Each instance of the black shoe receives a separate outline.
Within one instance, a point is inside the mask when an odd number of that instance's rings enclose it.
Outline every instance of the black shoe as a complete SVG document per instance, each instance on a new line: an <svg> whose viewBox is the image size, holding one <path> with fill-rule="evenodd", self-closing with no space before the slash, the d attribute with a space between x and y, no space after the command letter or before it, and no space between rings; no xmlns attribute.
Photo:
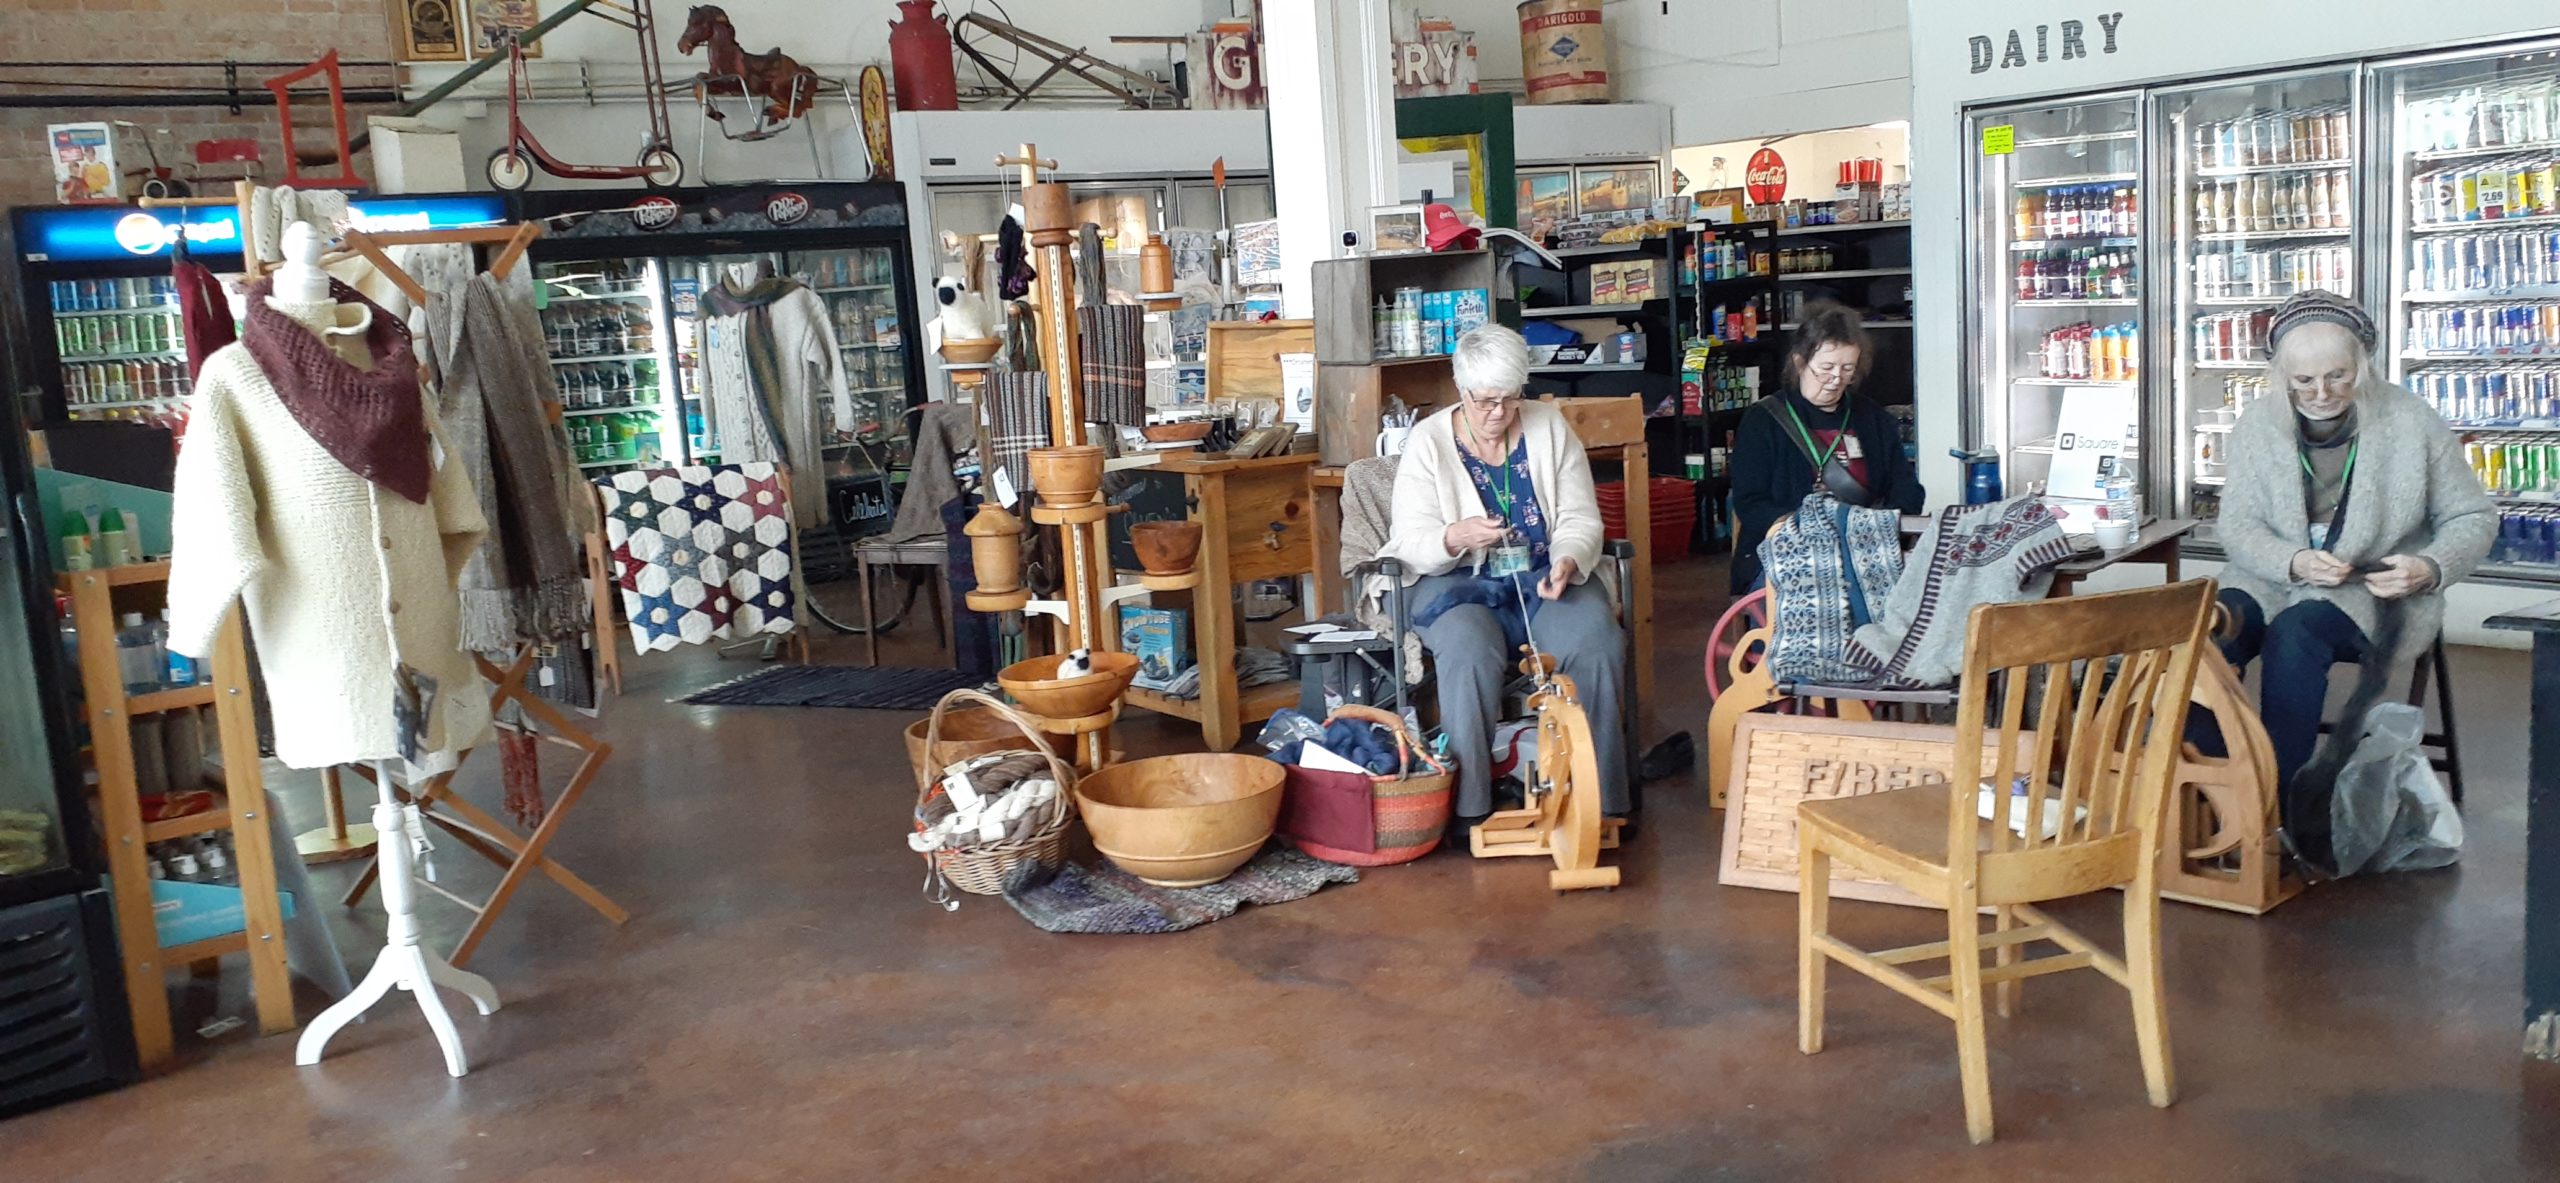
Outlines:
<svg viewBox="0 0 2560 1183"><path fill-rule="evenodd" d="M1483 816L1453 815L1444 836L1444 845L1463 852L1471 851L1472 841L1472 831L1487 819Z"/></svg>
<svg viewBox="0 0 2560 1183"><path fill-rule="evenodd" d="M1691 734L1684 730L1669 737L1644 754L1638 764L1637 775L1639 782L1661 781L1687 773L1695 765L1695 746Z"/></svg>
<svg viewBox="0 0 2560 1183"><path fill-rule="evenodd" d="M1613 815L1604 814L1604 827L1607 821L1616 821L1620 823L1618 830L1618 840L1621 847L1631 844L1637 837L1639 830L1639 821L1636 815L1631 814Z"/></svg>

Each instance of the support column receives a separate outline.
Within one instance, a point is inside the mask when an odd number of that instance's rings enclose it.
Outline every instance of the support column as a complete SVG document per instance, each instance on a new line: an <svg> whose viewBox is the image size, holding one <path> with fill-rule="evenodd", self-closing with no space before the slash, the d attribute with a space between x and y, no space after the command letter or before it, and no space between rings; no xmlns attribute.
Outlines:
<svg viewBox="0 0 2560 1183"><path fill-rule="evenodd" d="M1263 9L1263 67L1267 90L1275 208L1282 225L1283 316L1302 319L1314 314L1310 264L1340 254L1343 232L1357 231L1366 245L1368 209L1392 201L1397 152L1388 0L1267 0Z"/></svg>

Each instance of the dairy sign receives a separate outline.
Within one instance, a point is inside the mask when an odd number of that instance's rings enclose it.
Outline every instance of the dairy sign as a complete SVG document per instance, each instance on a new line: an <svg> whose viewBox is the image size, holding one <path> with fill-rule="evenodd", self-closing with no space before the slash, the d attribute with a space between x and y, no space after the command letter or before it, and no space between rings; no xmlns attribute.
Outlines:
<svg viewBox="0 0 2560 1183"><path fill-rule="evenodd" d="M1969 68L1972 75L2058 61L2066 62L2091 57L2093 46L2098 54L2111 55L2118 51L2118 31L2125 14L2119 11L2097 14L2089 21L2070 19L1973 35L1968 38Z"/></svg>

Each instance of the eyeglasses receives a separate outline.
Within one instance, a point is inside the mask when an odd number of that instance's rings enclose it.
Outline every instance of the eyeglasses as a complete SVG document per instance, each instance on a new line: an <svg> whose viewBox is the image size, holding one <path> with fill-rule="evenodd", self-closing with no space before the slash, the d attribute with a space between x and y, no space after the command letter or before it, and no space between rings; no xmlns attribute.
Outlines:
<svg viewBox="0 0 2560 1183"><path fill-rule="evenodd" d="M1483 396L1470 393L1463 396L1463 400L1470 409L1488 413L1516 406L1522 400L1518 394Z"/></svg>

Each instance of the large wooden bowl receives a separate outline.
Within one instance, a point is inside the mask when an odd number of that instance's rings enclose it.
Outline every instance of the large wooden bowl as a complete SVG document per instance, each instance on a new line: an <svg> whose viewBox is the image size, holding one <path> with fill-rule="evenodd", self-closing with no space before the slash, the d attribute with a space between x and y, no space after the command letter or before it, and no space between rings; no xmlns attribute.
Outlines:
<svg viewBox="0 0 2560 1183"><path fill-rule="evenodd" d="M1147 425L1141 429L1143 438L1151 442L1183 442L1200 440L1206 437L1215 425L1209 419L1195 419L1176 422Z"/></svg>
<svg viewBox="0 0 2560 1183"><path fill-rule="evenodd" d="M1113 702L1123 694L1138 671L1138 659L1132 654L1094 651L1090 656L1093 672L1073 678L1056 678L1057 667L1065 660L1065 654L1030 658L1007 667L998 674L998 683L1029 712L1049 719L1079 719L1108 712Z"/></svg>
<svg viewBox="0 0 2560 1183"><path fill-rule="evenodd" d="M1217 882L1251 859L1274 832L1286 773L1282 766L1262 757L1237 754L1193 754L1149 758L1112 765L1079 781L1074 797L1097 849L1122 869L1151 884L1168 887L1195 887Z"/></svg>
<svg viewBox="0 0 2560 1183"><path fill-rule="evenodd" d="M1079 445L1029 450L1027 457L1032 484L1042 503L1056 507L1076 507L1091 503L1098 496L1105 457L1099 446Z"/></svg>
<svg viewBox="0 0 2560 1183"><path fill-rule="evenodd" d="M926 745L932 717L920 718L905 730L905 741L912 767L922 776L939 777L947 766L987 753L1011 750L1031 751L1036 745L1017 726L985 708L964 708L944 712L940 737L929 754Z"/></svg>
<svg viewBox="0 0 2560 1183"><path fill-rule="evenodd" d="M1131 541L1143 569L1149 574L1178 575L1190 572L1195 566L1203 534L1202 523L1187 520L1143 522L1131 526Z"/></svg>

